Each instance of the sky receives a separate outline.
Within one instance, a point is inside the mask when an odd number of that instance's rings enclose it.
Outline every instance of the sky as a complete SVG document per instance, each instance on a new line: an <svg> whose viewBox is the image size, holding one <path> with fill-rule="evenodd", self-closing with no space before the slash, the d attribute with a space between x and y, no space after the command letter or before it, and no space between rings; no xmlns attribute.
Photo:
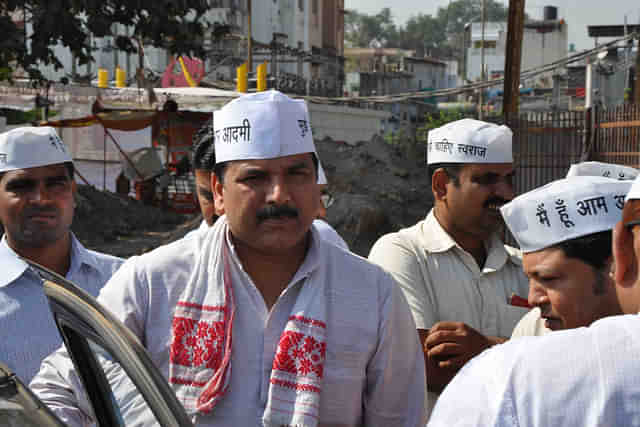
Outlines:
<svg viewBox="0 0 640 427"><path fill-rule="evenodd" d="M595 40L587 36L587 25L623 25L626 14L628 24L638 24L640 19L640 1L636 0L525 0L526 13L533 19L542 19L544 6L556 6L558 10L558 19L563 18L568 24L568 42L575 44L576 51L595 47ZM374 14L386 7L390 8L397 25L403 25L409 17L418 13L436 15L438 7L446 7L450 0L345 0L345 9L354 9L361 13ZM508 6L508 0L496 0L504 4ZM603 42L607 39L600 39L599 42Z"/></svg>

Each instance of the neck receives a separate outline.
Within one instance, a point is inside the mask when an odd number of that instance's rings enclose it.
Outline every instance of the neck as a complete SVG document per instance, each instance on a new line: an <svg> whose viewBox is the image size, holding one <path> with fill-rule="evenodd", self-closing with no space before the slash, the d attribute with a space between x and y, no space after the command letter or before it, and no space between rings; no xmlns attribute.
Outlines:
<svg viewBox="0 0 640 427"><path fill-rule="evenodd" d="M484 243L490 236L479 236L468 233L455 226L453 222L448 220L448 216L442 212L442 206L437 204L434 208L434 216L440 225L452 238L460 247L473 256L480 268L483 268L487 256L487 252Z"/></svg>
<svg viewBox="0 0 640 427"><path fill-rule="evenodd" d="M20 256L43 266L51 270L64 277L65 277L70 267L71 240L69 232L65 237L49 245L41 247L31 247L14 243L7 235L7 242L12 249Z"/></svg>
<svg viewBox="0 0 640 427"><path fill-rule="evenodd" d="M287 286L303 262L306 256L311 237L309 233L298 245L285 252L271 253L260 251L245 244L237 239L233 239L236 252L245 270L251 278L255 285L261 293L269 310L273 306L282 292Z"/></svg>

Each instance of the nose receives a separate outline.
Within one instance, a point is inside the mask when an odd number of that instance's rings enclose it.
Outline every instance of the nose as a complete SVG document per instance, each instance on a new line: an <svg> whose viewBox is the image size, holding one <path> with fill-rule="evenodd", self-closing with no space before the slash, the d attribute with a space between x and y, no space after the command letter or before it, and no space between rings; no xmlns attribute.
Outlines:
<svg viewBox="0 0 640 427"><path fill-rule="evenodd" d="M285 180L281 177L276 176L271 180L269 189L267 197L267 203L273 203L279 205L283 205L288 204L291 200L291 194L289 190L288 186Z"/></svg>
<svg viewBox="0 0 640 427"><path fill-rule="evenodd" d="M50 200L50 196L46 186L44 182L40 182L34 186L33 190L28 193L30 203L31 202L38 203L45 202Z"/></svg>
<svg viewBox="0 0 640 427"><path fill-rule="evenodd" d="M528 303L532 306L540 306L545 304L549 302L548 296L544 287L540 286L538 283L533 280L530 280L529 284Z"/></svg>

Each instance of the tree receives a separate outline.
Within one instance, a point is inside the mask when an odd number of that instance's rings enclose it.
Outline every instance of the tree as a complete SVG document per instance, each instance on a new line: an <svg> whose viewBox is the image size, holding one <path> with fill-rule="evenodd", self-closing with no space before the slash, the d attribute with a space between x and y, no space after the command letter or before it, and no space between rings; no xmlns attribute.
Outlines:
<svg viewBox="0 0 640 427"><path fill-rule="evenodd" d="M378 14L374 15L361 14L353 10L348 11L345 18L345 41L353 47L369 47L372 43L377 41L381 47L393 46L397 44L398 36L398 32L393 20L392 14L389 8L383 8Z"/></svg>
<svg viewBox="0 0 640 427"><path fill-rule="evenodd" d="M209 8L208 0L0 0L0 32L3 36L0 42L0 81L3 77L2 70L22 67L33 78L42 78L37 68L39 64L51 64L57 69L63 67L52 49L58 42L67 47L82 66L92 60L91 34L96 37L112 36L113 24L122 24L132 29L132 36L119 35L115 39L115 48L131 53L138 52L138 40L156 47L163 47L173 54L190 54L201 57L204 53L202 40L210 24L203 18ZM30 24L33 30L25 37L27 33L21 26L22 17L26 18L25 25Z"/></svg>

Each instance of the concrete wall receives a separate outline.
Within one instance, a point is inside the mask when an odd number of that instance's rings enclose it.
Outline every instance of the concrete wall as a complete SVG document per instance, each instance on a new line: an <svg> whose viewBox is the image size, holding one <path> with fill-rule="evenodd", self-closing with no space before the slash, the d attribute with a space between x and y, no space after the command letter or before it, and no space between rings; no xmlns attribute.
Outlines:
<svg viewBox="0 0 640 427"><path fill-rule="evenodd" d="M568 52L567 25L564 23L559 31L555 30L547 33L537 31L531 28L525 28L523 36L522 55L521 70L526 70L546 64L551 63L566 57Z"/></svg>
<svg viewBox="0 0 640 427"><path fill-rule="evenodd" d="M320 104L308 103L314 137L316 139L321 139L328 137L337 141L344 141L350 144L354 144L360 141L368 141L376 134L382 132L382 121L388 119L391 114L385 111L362 109L340 106L335 106Z"/></svg>

